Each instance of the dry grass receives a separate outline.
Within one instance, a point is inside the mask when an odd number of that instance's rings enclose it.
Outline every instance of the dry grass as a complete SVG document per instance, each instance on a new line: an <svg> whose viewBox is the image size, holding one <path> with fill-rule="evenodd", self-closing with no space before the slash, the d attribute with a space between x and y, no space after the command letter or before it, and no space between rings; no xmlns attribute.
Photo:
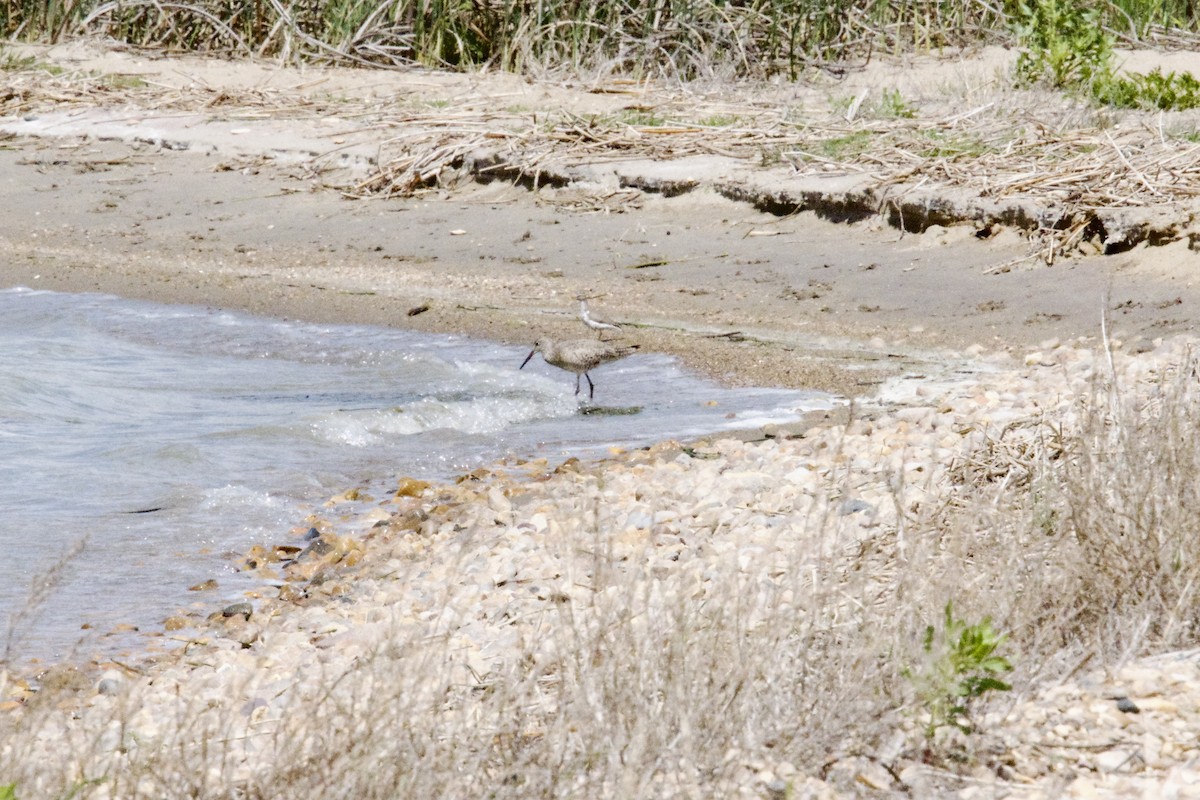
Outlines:
<svg viewBox="0 0 1200 800"><path fill-rule="evenodd" d="M1005 646L1019 693L1054 684L1086 659L1101 663L1197 644L1195 589L1200 570L1196 493L1200 468L1191 435L1200 419L1193 364L1189 359L1122 385L1100 377L1078 402L994 429L963 430L963 450L948 469L856 474L837 442L873 426L861 420L826 436L824 484L832 501L809 503L788 484L764 484L705 511L703 473L679 483L671 463L591 468L548 477L547 493L510 484L464 485L428 500L445 507L414 537L379 531L365 563L330 571L306 590L329 610L298 626L283 602L260 612L279 615L249 635L237 629L205 633L171 665L151 670L152 683L114 696L44 692L0 717L1 783L15 783L19 797L397 797L560 797L795 796L822 782L852 792L856 777L839 769L857 756L897 769L906 759L940 763L946 781L989 761L967 736L950 752L924 741L920 729L929 704L904 673L927 662L920 635L950 600L962 620L990 618L1011 637ZM620 522L627 510L603 500L624 485L654 487L648 509L696 508L631 550ZM840 493L871 476L889 481L895 506L867 528L848 523L835 502ZM403 587L422 599L354 609L386 588ZM748 548L742 538L766 530L779 549ZM521 526L535 509L549 518L542 534ZM495 485L505 485L514 505L509 519ZM523 513L523 490L537 499Z"/></svg>

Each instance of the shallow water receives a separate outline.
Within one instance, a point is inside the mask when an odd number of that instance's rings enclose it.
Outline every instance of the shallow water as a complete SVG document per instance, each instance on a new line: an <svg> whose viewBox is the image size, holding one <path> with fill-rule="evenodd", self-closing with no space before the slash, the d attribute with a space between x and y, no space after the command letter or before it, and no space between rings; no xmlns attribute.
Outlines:
<svg viewBox="0 0 1200 800"><path fill-rule="evenodd" d="M726 389L686 373L666 356L637 355L594 371L598 403L608 409L638 413L580 414L572 375L546 366L539 357L518 372L527 350L451 336L430 336L376 327L303 324L196 307L155 305L109 297L16 289L0 291L0 542L0 633L7 631L8 656L21 660L116 652L130 641L108 633L119 623L153 631L170 613L198 602L215 610L256 583L234 572L232 554L257 543L282 542L312 507L346 488L408 475L443 479L507 456L560 458L724 429L793 420L809 409L829 407L830 397L787 390ZM186 587L216 577L220 589L199 599ZM48 582L43 603L31 609L30 594ZM55 581L42 578L56 563L62 567Z"/></svg>

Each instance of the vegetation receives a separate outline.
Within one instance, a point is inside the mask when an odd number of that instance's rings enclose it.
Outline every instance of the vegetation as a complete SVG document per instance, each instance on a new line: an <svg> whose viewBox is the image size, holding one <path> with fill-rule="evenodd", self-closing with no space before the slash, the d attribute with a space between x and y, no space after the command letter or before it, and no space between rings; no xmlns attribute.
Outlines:
<svg viewBox="0 0 1200 800"><path fill-rule="evenodd" d="M95 31L137 45L388 64L418 63L463 68L486 65L513 70L567 66L597 68L635 74L653 73L695 77L720 69L745 74L794 76L809 64L864 56L872 50L930 49L968 43L1000 22L986 5L965 0L889 3L861 0L833 3L762 0L733 4L712 0L671 0L667 2L600 0L554 4L509 0L482 3L463 0L322 0L304 5L269 2L232 3L225 0L162 3L145 0L109 4L98 0L1 0L0 35L54 41L66 36Z"/></svg>
<svg viewBox="0 0 1200 800"><path fill-rule="evenodd" d="M244 3L216 0L166 3L138 0L116 3L87 0L0 0L0 35L22 39L55 41L74 34L99 33L134 45L384 64L418 63L457 68L489 66L510 70L582 67L629 73L700 77L714 72L764 76L780 74L793 77L810 65L866 58L870 53L936 49L998 38L1004 29L1005 18L988 4L970 0L882 3L871 0L843 0L836 2L761 0L730 4L719 0L593 0L564 3L532 3L527 0L472 2L465 0L321 0L304 4L257 1Z"/></svg>
<svg viewBox="0 0 1200 800"><path fill-rule="evenodd" d="M1125 108L1138 108L1152 110L1185 110L1200 107L1200 82L1190 73L1163 72L1158 68L1144 74L1135 73L1115 77L1095 90L1096 100L1109 105Z"/></svg>
<svg viewBox="0 0 1200 800"><path fill-rule="evenodd" d="M1012 686L996 678L998 674L1011 671L1013 667L1009 660L997 654L1006 637L995 632L990 618L986 617L978 623L970 624L954 617L952 603L946 602L941 628L929 624L925 630L922 646L928 660L921 672L907 670L906 675L915 685L928 720L925 726L926 737L932 739L940 728L949 725L969 734L973 729L969 717L971 702L992 691L1008 691Z"/></svg>
<svg viewBox="0 0 1200 800"><path fill-rule="evenodd" d="M1064 0L1019 0L1015 10L1014 25L1017 36L1025 49L1019 55L1016 67L1017 84L1030 85L1042 83L1055 88L1082 87L1087 88L1111 79L1113 56L1113 38L1101 25L1101 11Z"/></svg>
<svg viewBox="0 0 1200 800"><path fill-rule="evenodd" d="M1104 25L1100 8L1083 6L1064 0L1018 0L1014 15L1016 35L1024 48L1017 61L1016 78L1018 85L1044 84L1056 89L1073 91L1098 103L1115 107L1156 110L1183 110L1200 107L1200 81L1188 73L1163 72L1158 68L1146 74L1135 73L1117 74L1114 55L1115 37Z"/></svg>
<svg viewBox="0 0 1200 800"><path fill-rule="evenodd" d="M809 67L838 69L876 53L923 52L1017 38L1026 49L1017 71L1020 83L1046 82L1056 87L1087 86L1110 70L1112 45L1118 37L1132 42L1145 35L1196 30L1196 5L1185 0L1121 0L1111 3L1074 4L1066 0L1009 0L998 5L971 0L904 0L894 3L860 0L834 2L765 0L732 3L716 0L592 0L557 3L522 0L318 0L304 4L272 1L191 0L186 2L75 0L0 0L0 37L53 42L75 35L98 34L139 46L379 65L421 64L460 69L487 67L516 71L597 70L639 77L797 77ZM1186 88L1170 75L1149 79L1153 85L1143 89L1136 83L1112 96L1121 99L1128 93L1166 97Z"/></svg>

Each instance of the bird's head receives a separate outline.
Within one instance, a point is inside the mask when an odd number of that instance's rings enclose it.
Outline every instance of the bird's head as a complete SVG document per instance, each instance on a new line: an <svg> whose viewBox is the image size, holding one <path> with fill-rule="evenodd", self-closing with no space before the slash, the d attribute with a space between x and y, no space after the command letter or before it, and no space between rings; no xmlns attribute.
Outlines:
<svg viewBox="0 0 1200 800"><path fill-rule="evenodd" d="M537 352L542 351L543 342L540 338L534 344L533 348L524 360L519 368L519 369L523 369L529 362Z"/></svg>

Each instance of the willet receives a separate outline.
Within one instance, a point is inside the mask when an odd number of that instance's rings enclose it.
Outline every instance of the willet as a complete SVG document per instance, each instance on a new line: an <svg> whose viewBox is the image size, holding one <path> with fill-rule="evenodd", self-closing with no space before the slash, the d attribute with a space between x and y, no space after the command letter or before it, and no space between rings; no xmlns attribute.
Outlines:
<svg viewBox="0 0 1200 800"><path fill-rule="evenodd" d="M519 369L523 369L537 352L541 352L545 361L551 365L576 374L575 395L580 393L580 376L587 378L589 386L589 399L594 399L594 385L587 372L603 364L618 360L631 354L638 349L637 345L618 345L608 342L586 339L559 341L544 338L538 340Z"/></svg>
<svg viewBox="0 0 1200 800"><path fill-rule="evenodd" d="M579 316L583 323L589 328L598 332L602 338L604 330L621 331L621 326L617 324L595 318L591 316L589 307L587 301L595 298L582 295L577 296L580 304L579 309Z"/></svg>

